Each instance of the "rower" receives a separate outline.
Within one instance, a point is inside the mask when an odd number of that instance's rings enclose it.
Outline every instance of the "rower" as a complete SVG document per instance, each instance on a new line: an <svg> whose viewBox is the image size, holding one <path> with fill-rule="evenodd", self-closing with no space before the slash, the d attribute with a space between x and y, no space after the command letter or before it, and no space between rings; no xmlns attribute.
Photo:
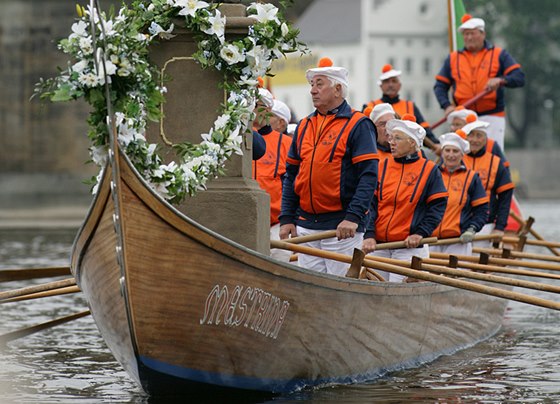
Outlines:
<svg viewBox="0 0 560 404"><path fill-rule="evenodd" d="M260 187L268 193L270 197L270 240L279 240L279 233L280 225L278 217L280 213L282 194L282 183L286 170L286 159L291 142L291 138L283 133L290 119L288 107L280 101L274 99L269 91L263 88L258 88L259 99L256 116L252 126L262 137L266 144L266 153L259 159L253 161L253 178L259 183ZM285 250L271 249L271 256L281 261L289 261L291 253Z"/></svg>
<svg viewBox="0 0 560 404"><path fill-rule="evenodd" d="M509 171L505 166L501 158L487 149L487 130L490 123L477 120L467 124L455 133L464 138L469 142L470 148L470 152L462 157L465 165L479 174L489 200L489 215L487 223L478 234L503 234L507 223L514 187ZM476 242L477 246L489 247L490 241Z"/></svg>
<svg viewBox="0 0 560 404"><path fill-rule="evenodd" d="M420 245L420 240L431 235L442 219L446 208L448 193L443 183L440 171L433 162L424 158L419 152L426 133L424 128L415 122L413 115L405 115L402 120L394 119L387 122L387 130L392 156L381 163L379 167L379 184L374 197L371 212L371 218L364 236L363 251L377 256L410 261L413 256L429 258L429 250L427 245ZM375 250L378 242L404 241L407 248L397 249ZM405 276L385 272L380 274L387 280L393 282L404 282Z"/></svg>
<svg viewBox="0 0 560 404"><path fill-rule="evenodd" d="M472 255L472 242L475 235L485 224L488 218L489 200L478 174L464 165L463 156L471 150L468 142L455 133L447 133L440 136L440 140L442 148L442 162L439 166L443 180L449 194L447 207L443 219L432 235L440 239L460 237L460 243L445 245L430 245L430 252L437 252L458 255Z"/></svg>

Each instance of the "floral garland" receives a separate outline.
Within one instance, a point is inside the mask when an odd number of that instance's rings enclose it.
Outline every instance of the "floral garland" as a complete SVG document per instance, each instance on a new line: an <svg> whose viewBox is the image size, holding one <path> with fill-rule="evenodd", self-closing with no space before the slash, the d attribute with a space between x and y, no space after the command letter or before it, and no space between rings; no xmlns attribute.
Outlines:
<svg viewBox="0 0 560 404"><path fill-rule="evenodd" d="M130 6L123 5L116 16L98 12L96 8L77 6L79 20L72 25L72 34L59 42L59 48L74 59L57 77L39 81L34 92L53 101L66 101L83 98L93 107L88 119L91 160L99 166L104 166L107 160L109 134L107 104L104 88L106 76L109 85L119 143L137 169L156 192L172 203L178 204L187 196L205 188L208 179L222 173L224 164L233 153L241 154L242 137L250 128L254 115L258 78L268 73L273 60L295 51L305 52L304 45L296 40L298 32L281 19L278 8L270 4L252 3L246 11L255 21L245 38L227 41L224 34L226 19L220 12L217 5L195 0L134 1ZM182 143L174 146L180 157L180 161L163 164L163 160L158 154L158 146L147 142L144 134L148 120L156 121L161 119L161 107L166 89L158 84L161 79L159 71L148 60L148 48L154 41L173 37L174 23L179 17L187 30L194 32L199 49L192 56L204 68L215 68L225 77L222 84L229 96L209 133L201 134L201 144ZM94 194L101 174L95 179Z"/></svg>

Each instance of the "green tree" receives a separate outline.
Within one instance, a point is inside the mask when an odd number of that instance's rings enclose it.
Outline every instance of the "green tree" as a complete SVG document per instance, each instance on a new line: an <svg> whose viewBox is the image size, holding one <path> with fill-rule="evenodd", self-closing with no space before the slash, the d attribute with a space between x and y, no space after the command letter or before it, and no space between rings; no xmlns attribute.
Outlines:
<svg viewBox="0 0 560 404"><path fill-rule="evenodd" d="M526 83L523 88L506 91L506 100L508 107L508 121L514 131L514 146L525 147L531 137L543 135L532 130L543 116L542 111L545 100L552 100L556 106L560 105L560 32L560 0L540 0L536 2L521 0L494 0L490 3L486 0L465 0L465 7L470 14L485 19L488 39L493 43L507 49L521 65L526 77ZM555 141L560 140L557 135L560 124L554 121L553 128Z"/></svg>

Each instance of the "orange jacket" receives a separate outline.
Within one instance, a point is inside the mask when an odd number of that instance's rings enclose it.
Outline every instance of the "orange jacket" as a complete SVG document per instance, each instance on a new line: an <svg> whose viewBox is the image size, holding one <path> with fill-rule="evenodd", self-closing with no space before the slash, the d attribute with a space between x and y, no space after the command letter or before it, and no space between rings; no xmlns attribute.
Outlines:
<svg viewBox="0 0 560 404"><path fill-rule="evenodd" d="M490 212L488 220L490 223L496 222L496 229L502 230L506 227L514 186L509 171L504 165L500 157L487 150L486 146L475 154L469 153L463 157L463 161L467 167L478 173L482 183L490 202Z"/></svg>
<svg viewBox="0 0 560 404"><path fill-rule="evenodd" d="M345 100L339 107L325 115L315 112L300 121L296 130L287 159L287 170L282 199L281 224L294 223L303 227L315 229L334 229L341 220L348 220L358 224L360 231L364 229L377 180L377 152L375 144L375 129L372 122L361 113L353 110Z"/></svg>
<svg viewBox="0 0 560 404"><path fill-rule="evenodd" d="M282 183L283 177L286 171L286 160L288 152L292 139L288 136L273 130L269 126L265 126L260 132L264 139L266 144L266 150L265 155L258 160L253 160L253 178L259 183L260 187L268 193L270 197L270 224L271 226L279 222L278 217L280 213L282 194Z"/></svg>
<svg viewBox="0 0 560 404"><path fill-rule="evenodd" d="M484 189L477 173L462 166L452 173L447 170L442 164L439 168L442 174L443 181L449 194L449 197L445 213L441 223L436 229L432 235L439 238L445 238L458 237L471 226L476 233L481 229L488 219L489 199Z"/></svg>
<svg viewBox="0 0 560 404"><path fill-rule="evenodd" d="M375 239L379 242L401 241L412 234L418 234L424 237L430 236L442 219L446 207L448 193L444 185L438 168L433 162L415 154L412 158L387 159L380 164L378 189L374 198ZM367 231L365 238L371 235Z"/></svg>

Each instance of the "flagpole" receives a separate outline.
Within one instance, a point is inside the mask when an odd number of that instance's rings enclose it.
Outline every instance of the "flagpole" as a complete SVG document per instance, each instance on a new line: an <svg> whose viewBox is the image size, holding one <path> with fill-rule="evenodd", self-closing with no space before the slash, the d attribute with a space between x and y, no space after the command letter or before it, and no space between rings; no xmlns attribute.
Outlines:
<svg viewBox="0 0 560 404"><path fill-rule="evenodd" d="M447 0L448 16L448 30L449 48L451 54L456 48L455 24L455 15L454 0Z"/></svg>

